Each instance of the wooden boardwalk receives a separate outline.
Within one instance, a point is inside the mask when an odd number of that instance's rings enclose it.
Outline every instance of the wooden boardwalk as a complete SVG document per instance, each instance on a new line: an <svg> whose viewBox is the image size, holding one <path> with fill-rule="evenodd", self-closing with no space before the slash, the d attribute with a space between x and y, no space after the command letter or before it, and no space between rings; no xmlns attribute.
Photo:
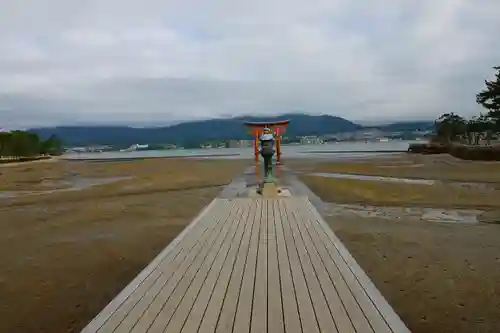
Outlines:
<svg viewBox="0 0 500 333"><path fill-rule="evenodd" d="M277 332L344 332L386 332L401 333L409 331L324 221L306 197L290 197L275 199L216 199L144 270L84 329L83 333L168 332Z"/></svg>

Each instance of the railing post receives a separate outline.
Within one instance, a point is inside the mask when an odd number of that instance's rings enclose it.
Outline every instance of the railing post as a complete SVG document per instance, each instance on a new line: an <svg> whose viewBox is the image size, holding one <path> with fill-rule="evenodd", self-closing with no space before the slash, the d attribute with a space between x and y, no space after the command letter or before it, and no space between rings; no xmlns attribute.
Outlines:
<svg viewBox="0 0 500 333"><path fill-rule="evenodd" d="M276 146L276 151L277 155L276 164L279 165L281 164L281 146L280 148L281 138L280 129L278 126L275 130Z"/></svg>
<svg viewBox="0 0 500 333"><path fill-rule="evenodd" d="M256 128L254 131L254 154L255 162L258 163L259 161L259 136L258 131Z"/></svg>

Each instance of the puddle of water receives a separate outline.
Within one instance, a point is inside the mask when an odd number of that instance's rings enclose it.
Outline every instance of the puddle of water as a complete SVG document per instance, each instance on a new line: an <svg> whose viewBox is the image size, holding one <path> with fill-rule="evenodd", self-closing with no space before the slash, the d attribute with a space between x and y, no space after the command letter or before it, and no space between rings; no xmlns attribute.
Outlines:
<svg viewBox="0 0 500 333"><path fill-rule="evenodd" d="M0 199L11 198L28 195L37 195L50 194L60 192L77 191L86 189L92 187L117 182L123 180L131 179L133 177L111 177L101 178L81 177L77 174L71 174L70 179L58 180L61 185L69 185L69 187L61 189L57 189L40 191L0 191Z"/></svg>
<svg viewBox="0 0 500 333"><path fill-rule="evenodd" d="M467 189L471 189L485 191L497 190L494 184L477 182L467 182L445 181L434 180L413 178L401 178L382 176L376 176L356 174L338 173L308 173L308 175L315 176L330 178L345 179L364 180L368 180L385 182L402 183L409 184L426 185L445 184L446 186L450 186L454 188Z"/></svg>
<svg viewBox="0 0 500 333"><path fill-rule="evenodd" d="M440 222L444 221L445 222L471 223L478 223L478 216L483 212L478 210L477 211L473 210L448 210L430 209L426 209L421 217L425 220Z"/></svg>
<svg viewBox="0 0 500 333"><path fill-rule="evenodd" d="M330 178L344 179L365 180L371 180L387 182L392 182L412 184L434 185L437 182L434 180L420 179L416 179L400 178L392 177L374 176L354 174L336 173L312 173L308 175Z"/></svg>
<svg viewBox="0 0 500 333"><path fill-rule="evenodd" d="M367 205L339 204L330 203L326 205L326 214L330 216L340 216L346 214L353 214L363 218L374 217L387 219L410 218L435 222L441 222L467 224L473 224L478 223L478 216L484 212L480 210L439 209L433 208L403 207L380 207Z"/></svg>

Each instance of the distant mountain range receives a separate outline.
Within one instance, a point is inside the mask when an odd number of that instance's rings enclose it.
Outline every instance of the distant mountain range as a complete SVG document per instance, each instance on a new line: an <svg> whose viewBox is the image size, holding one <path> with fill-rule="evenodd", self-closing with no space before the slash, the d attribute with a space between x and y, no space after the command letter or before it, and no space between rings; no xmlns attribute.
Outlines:
<svg viewBox="0 0 500 333"><path fill-rule="evenodd" d="M44 128L34 128L29 130L45 138L55 134L67 145L75 146L80 145L111 145L124 147L134 144L158 144L173 143L186 146L197 146L202 142L214 140L247 139L252 138L243 123L249 121L259 121L290 120L286 135L292 137L301 136L333 134L337 133L358 131L364 129L378 129L386 132L424 130L432 127L433 122L407 122L397 123L380 126L373 126L365 127L340 117L326 115L316 116L301 114L285 114L280 116L271 118L267 117L252 117L248 116L225 119L217 119L187 122L165 127L147 128L136 128L124 126L68 126Z"/></svg>

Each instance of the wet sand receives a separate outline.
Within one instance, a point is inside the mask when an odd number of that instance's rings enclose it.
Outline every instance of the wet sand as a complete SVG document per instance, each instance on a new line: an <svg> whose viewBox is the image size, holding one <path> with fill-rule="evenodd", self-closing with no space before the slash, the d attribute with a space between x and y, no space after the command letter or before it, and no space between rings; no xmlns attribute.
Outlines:
<svg viewBox="0 0 500 333"><path fill-rule="evenodd" d="M130 177L111 183L97 185L74 191L32 194L0 199L0 332L18 333L51 332L78 332L162 250L194 217L207 204L219 193L224 185L243 172L249 161L227 160L203 160L160 159L113 163L56 162L13 166L0 169L0 185L2 189L22 191L44 191L69 187L65 182L72 175L102 179L113 177Z"/></svg>
<svg viewBox="0 0 500 333"><path fill-rule="evenodd" d="M287 165L299 173L299 177L324 201L329 203L324 211L328 222L332 228L405 322L413 333L437 332L442 333L495 333L500 331L500 225L494 224L500 221L500 163L462 161L448 156L404 155L382 159L326 162L316 161L290 161ZM332 178L310 175L313 173L334 173L431 180L428 184L420 184L370 179Z"/></svg>
<svg viewBox="0 0 500 333"><path fill-rule="evenodd" d="M344 160L330 161L295 159L287 160L287 165L296 170L304 172L342 173L407 178L462 182L471 182L500 183L500 164L496 162L467 161L458 159L446 154L440 155L397 154L373 158L369 158L353 160Z"/></svg>
<svg viewBox="0 0 500 333"><path fill-rule="evenodd" d="M413 333L437 332L442 333L495 333L500 331L500 229L499 225L485 224L470 225L432 222L403 218L392 220L377 218L362 218L345 215L327 218L328 223L395 310Z"/></svg>
<svg viewBox="0 0 500 333"><path fill-rule="evenodd" d="M0 169L0 190L27 192L18 196L0 199L0 300L0 332L78 332L163 248L172 240L197 213L221 191L221 187L243 172L250 161L159 159L127 162L67 162L24 164ZM496 188L500 181L500 164L465 162L442 156L415 156L405 155L367 160L328 162L316 160L286 160L287 167L302 172L301 178L325 201L333 202L324 211L328 222L413 332L457 332L500 332L500 225L481 223L487 215L490 223L497 220ZM328 178L307 175L315 172L324 173L332 172L436 180L431 185L369 180ZM109 181L116 177L121 179L105 184L94 184L83 189L60 192L75 187L74 179ZM479 217L476 222L465 223L459 218L435 215L440 210ZM238 184L233 192L241 191ZM453 194L458 187L460 195Z"/></svg>
<svg viewBox="0 0 500 333"><path fill-rule="evenodd" d="M326 202L366 204L377 206L405 206L418 207L479 209L487 211L492 211L500 209L500 191L496 185L484 184L468 184L440 182L433 184L415 184L388 182L373 180L339 179L335 179L318 176L303 175L299 178Z"/></svg>

